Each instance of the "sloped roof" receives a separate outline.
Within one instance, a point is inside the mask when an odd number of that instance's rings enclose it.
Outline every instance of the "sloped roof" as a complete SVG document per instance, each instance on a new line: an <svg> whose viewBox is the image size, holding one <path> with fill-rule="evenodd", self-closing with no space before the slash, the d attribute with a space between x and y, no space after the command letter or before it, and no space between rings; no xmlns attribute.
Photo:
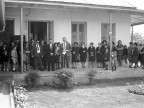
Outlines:
<svg viewBox="0 0 144 108"><path fill-rule="evenodd" d="M98 5L105 6L112 6L116 7L131 8L137 8L135 7L129 3L124 0L4 0L7 2L15 2L13 1L19 2L17 1L22 2L46 2L44 3L51 2L61 3L76 4L80 4L89 5L93 5L100 6Z"/></svg>

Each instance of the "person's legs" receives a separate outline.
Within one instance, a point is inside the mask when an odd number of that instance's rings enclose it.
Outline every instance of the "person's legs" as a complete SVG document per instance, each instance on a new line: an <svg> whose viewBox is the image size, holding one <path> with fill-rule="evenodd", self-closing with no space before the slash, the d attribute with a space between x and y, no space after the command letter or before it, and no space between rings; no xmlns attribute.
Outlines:
<svg viewBox="0 0 144 108"><path fill-rule="evenodd" d="M32 58L34 59L34 70L37 70L38 68L38 61L37 57Z"/></svg>
<svg viewBox="0 0 144 108"><path fill-rule="evenodd" d="M65 59L67 68L69 68L69 59L70 57L65 55Z"/></svg>

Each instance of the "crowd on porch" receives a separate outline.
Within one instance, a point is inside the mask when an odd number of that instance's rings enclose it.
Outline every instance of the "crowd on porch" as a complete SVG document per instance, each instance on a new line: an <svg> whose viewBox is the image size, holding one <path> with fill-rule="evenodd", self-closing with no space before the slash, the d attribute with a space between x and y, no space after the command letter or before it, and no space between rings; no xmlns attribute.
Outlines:
<svg viewBox="0 0 144 108"><path fill-rule="evenodd" d="M49 40L49 44L46 44L43 39L41 42L38 40L34 41L32 39L30 43L24 41L23 54L24 71L30 71L31 68L35 70L39 70L43 71L45 70L50 71L54 71L63 68L70 68L70 62L72 63L71 67L74 69L78 67L77 66L78 62L81 62L83 68L87 67L85 66L87 60L88 62L88 68L102 68L106 70L108 70L109 62L111 56L111 61L112 61L111 65L113 70L116 70L117 65L118 66L123 66L122 62L124 61L124 63L129 65L129 68L136 68L140 67L140 68L144 69L144 44L133 43L131 42L130 41L129 46L123 45L121 40L118 41L116 46L116 43L112 42L112 46L111 53L110 52L110 47L109 43L105 40L100 43L98 43L98 45L95 49L94 44L94 42L91 42L88 49L83 41L82 43L74 42L72 46L67 40L66 37L62 37L63 43L58 42L54 44L52 39ZM19 41L15 42L10 42L12 43L8 46L5 42L1 41L0 44L0 60L1 70L4 71L19 71L19 70L21 63L21 56L20 43ZM140 63L140 65L137 64Z"/></svg>

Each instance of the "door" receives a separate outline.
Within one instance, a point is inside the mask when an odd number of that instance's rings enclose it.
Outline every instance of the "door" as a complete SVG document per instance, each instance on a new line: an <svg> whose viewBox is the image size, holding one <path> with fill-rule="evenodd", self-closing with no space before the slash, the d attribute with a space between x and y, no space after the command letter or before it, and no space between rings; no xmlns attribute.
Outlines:
<svg viewBox="0 0 144 108"><path fill-rule="evenodd" d="M6 42L6 43L10 43L11 40L12 42L12 38L14 35L14 20L12 19L6 19L6 24L5 31L1 32L0 33L0 40Z"/></svg>
<svg viewBox="0 0 144 108"><path fill-rule="evenodd" d="M43 40L47 43L48 43L50 38L53 39L54 39L54 33L52 32L54 32L53 28L54 30L54 25L53 21L46 21L48 22L42 21L29 21L28 23L28 27L29 41L33 39L36 40L42 41Z"/></svg>
<svg viewBox="0 0 144 108"><path fill-rule="evenodd" d="M86 45L87 43L87 39L86 41L87 34L86 36L87 32L87 23L85 22L72 22L72 28L71 26L72 30L72 34L71 41L72 39L72 44L75 42L77 42L79 43L80 46L83 41Z"/></svg>

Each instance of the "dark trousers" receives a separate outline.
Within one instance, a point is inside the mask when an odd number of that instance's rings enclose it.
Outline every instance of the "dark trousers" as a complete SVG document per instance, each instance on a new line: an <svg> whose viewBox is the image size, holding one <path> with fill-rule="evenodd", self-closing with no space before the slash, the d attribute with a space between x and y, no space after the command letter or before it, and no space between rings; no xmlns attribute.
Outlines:
<svg viewBox="0 0 144 108"><path fill-rule="evenodd" d="M65 55L62 54L62 68L65 68L65 64L67 68L69 68L69 64L70 58L69 56Z"/></svg>
<svg viewBox="0 0 144 108"><path fill-rule="evenodd" d="M40 68L40 70L44 69L42 67L42 59L39 55L39 57L34 57L34 69L36 70Z"/></svg>
<svg viewBox="0 0 144 108"><path fill-rule="evenodd" d="M54 71L54 54L53 56L49 56L48 59L48 71L50 71L50 70Z"/></svg>
<svg viewBox="0 0 144 108"><path fill-rule="evenodd" d="M44 67L44 69L46 69L47 63L47 57L43 57L42 59L42 63Z"/></svg>

